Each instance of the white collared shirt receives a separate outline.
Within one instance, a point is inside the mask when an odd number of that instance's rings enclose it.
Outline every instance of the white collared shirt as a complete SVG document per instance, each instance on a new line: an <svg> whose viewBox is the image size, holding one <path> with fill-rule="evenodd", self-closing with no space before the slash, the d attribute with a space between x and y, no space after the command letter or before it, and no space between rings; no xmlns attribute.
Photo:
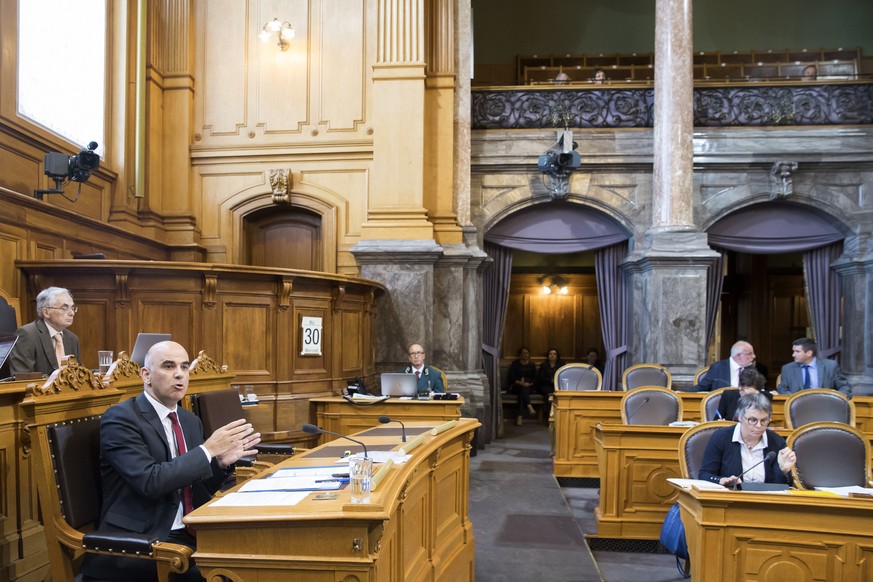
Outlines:
<svg viewBox="0 0 873 582"><path fill-rule="evenodd" d="M729 363L730 367L730 385L733 387L739 387L739 376L741 367L738 363L732 359L734 358L728 358Z"/></svg>
<svg viewBox="0 0 873 582"><path fill-rule="evenodd" d="M766 431L762 434L762 438L755 446L750 449L742 439L741 434L741 423L746 421L741 419L735 427L732 440L734 442L738 442L740 446L743 471L746 471L750 467L764 459L764 452L768 445L767 435ZM742 481L751 483L755 482L764 483L766 478L765 469L765 464L761 463L747 473L743 474Z"/></svg>
<svg viewBox="0 0 873 582"><path fill-rule="evenodd" d="M177 412L177 409L169 409L150 395L146 390L143 393L156 412L164 429L165 435L170 446L170 450L171 458L175 458L178 454L178 446L172 426L172 421L169 417L170 412ZM183 506L180 500L171 530L182 529L186 526L182 523L183 510ZM211 458L206 448L202 445L197 447L204 451L208 462L211 462Z"/></svg>

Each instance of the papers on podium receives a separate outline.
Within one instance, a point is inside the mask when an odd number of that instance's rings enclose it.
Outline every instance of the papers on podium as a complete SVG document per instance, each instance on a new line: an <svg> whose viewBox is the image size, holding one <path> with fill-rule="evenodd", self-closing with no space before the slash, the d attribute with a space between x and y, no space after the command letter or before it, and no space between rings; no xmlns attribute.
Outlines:
<svg viewBox="0 0 873 582"><path fill-rule="evenodd" d="M669 478L666 480L684 489L690 490L691 489L718 491L728 491L729 489L717 483L713 483L708 481L696 479Z"/></svg>

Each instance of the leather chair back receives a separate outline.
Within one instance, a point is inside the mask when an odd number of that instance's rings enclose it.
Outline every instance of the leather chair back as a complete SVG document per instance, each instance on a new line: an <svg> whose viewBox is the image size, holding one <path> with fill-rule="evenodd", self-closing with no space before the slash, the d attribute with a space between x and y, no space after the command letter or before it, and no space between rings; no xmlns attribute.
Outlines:
<svg viewBox="0 0 873 582"><path fill-rule="evenodd" d="M574 364L567 364L558 369L555 374L554 385L555 391L561 390L578 391L601 390L602 384L602 377L600 371L596 368L587 364L572 363Z"/></svg>
<svg viewBox="0 0 873 582"><path fill-rule="evenodd" d="M657 364L637 364L626 369L622 377L622 389L626 391L633 390L643 386L658 386L670 389L672 381L670 372L665 368Z"/></svg>
<svg viewBox="0 0 873 582"><path fill-rule="evenodd" d="M238 391L233 389L200 393L191 396L192 409L200 418L203 425L204 435L208 438L217 429L235 420L244 418L244 414Z"/></svg>
<svg viewBox="0 0 873 582"><path fill-rule="evenodd" d="M628 393L622 398L621 405L622 420L624 424L639 425L660 425L664 426L682 419L682 402L676 393L661 387L649 386L639 388Z"/></svg>
<svg viewBox="0 0 873 582"><path fill-rule="evenodd" d="M702 423L688 429L679 440L679 461L682 477L688 479L698 479L698 477L706 447L712 435L716 430L726 427L734 426L734 423L725 421L715 421Z"/></svg>
<svg viewBox="0 0 873 582"><path fill-rule="evenodd" d="M792 471L795 486L805 489L812 489L816 487L835 487L855 485L869 487L870 475L870 443L864 434L854 427L846 424L827 422L819 422L806 425L794 431L788 438L788 444L796 453L797 461Z"/></svg>
<svg viewBox="0 0 873 582"><path fill-rule="evenodd" d="M807 389L795 393L788 397L785 403L786 421L789 428L796 429L814 422L837 422L854 426L855 422L855 416L854 403L849 400L844 393L831 389Z"/></svg>
<svg viewBox="0 0 873 582"><path fill-rule="evenodd" d="M98 523L101 505L99 468L100 432L100 416L92 416L65 422L53 424L46 427L48 441L51 452L51 461L60 502L60 514L70 526L78 530Z"/></svg>
<svg viewBox="0 0 873 582"><path fill-rule="evenodd" d="M709 393L704 397L701 403L701 416L704 420L704 422L708 422L716 420L716 415L723 392L728 388L720 388Z"/></svg>

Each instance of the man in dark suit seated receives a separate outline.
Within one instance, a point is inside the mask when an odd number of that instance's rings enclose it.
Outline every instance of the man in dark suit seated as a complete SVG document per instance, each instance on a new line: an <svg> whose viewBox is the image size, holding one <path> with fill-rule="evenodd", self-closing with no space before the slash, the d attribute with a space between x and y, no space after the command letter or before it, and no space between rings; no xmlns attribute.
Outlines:
<svg viewBox="0 0 873 582"><path fill-rule="evenodd" d="M737 341L731 348L730 357L713 363L705 375L695 387L695 391L710 391L726 387L739 387L739 376L742 370L749 368L755 368L755 353L751 343L744 341Z"/></svg>
<svg viewBox="0 0 873 582"><path fill-rule="evenodd" d="M799 338L792 343L792 355L795 361L782 366L781 382L777 387L777 391L782 394L788 394L811 388L828 388L838 390L851 397L851 387L835 361L817 357L817 347L815 342L808 338Z"/></svg>
<svg viewBox="0 0 873 582"><path fill-rule="evenodd" d="M174 341L156 343L148 352L141 373L145 390L137 396L110 407L102 416L100 434L102 501L99 530L145 534L162 541L183 544L196 549L196 537L182 522L183 515L209 500L233 468L233 464L242 456L256 454L255 447L260 441L260 435L242 418L217 429L204 443L203 427L198 417L178 406L188 389L190 363L186 350ZM85 558L81 571L85 580L154 580L156 575L155 562L141 559L89 554ZM204 580L195 566L181 580Z"/></svg>
<svg viewBox="0 0 873 582"><path fill-rule="evenodd" d="M772 402L772 396L765 388L766 380L764 376L751 366L742 371L740 375L738 389L727 389L722 392L717 411L717 420L738 420L737 415L737 407L740 397L757 392L764 393Z"/></svg>
<svg viewBox="0 0 873 582"><path fill-rule="evenodd" d="M24 325L17 330L18 340L10 355L10 373L14 375L27 372L39 372L47 375L59 368L61 358L66 355L74 355L81 364L79 339L75 334L67 329L73 322L77 309L69 290L58 287L50 287L41 291L36 298L37 320Z"/></svg>

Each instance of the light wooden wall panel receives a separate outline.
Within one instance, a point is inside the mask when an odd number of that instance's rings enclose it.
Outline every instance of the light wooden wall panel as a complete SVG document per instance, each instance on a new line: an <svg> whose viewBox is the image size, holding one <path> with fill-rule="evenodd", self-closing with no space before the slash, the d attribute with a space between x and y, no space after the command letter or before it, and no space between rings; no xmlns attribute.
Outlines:
<svg viewBox="0 0 873 582"><path fill-rule="evenodd" d="M273 368L274 348L273 342L274 338L273 312L276 308L269 299L259 300L253 298L248 301L236 300L224 301L222 305L224 312L222 318L223 326L221 338L234 338L232 342L223 342L224 346L222 363L228 365L234 372L254 376L268 377Z"/></svg>
<svg viewBox="0 0 873 582"><path fill-rule="evenodd" d="M361 0L322 0L319 13L320 29L318 52L322 57L320 97L320 123L327 124L330 131L355 129L365 118L364 104L365 86L368 77L366 67L365 2Z"/></svg>
<svg viewBox="0 0 873 582"><path fill-rule="evenodd" d="M202 78L202 95L213 96L204 100L204 132L213 135L237 135L247 122L247 98L248 58L252 44L257 37L257 32L252 33L247 28L247 23L253 32L257 24L247 20L248 3L237 0L211 0L201 5L205 17L203 36L208 50L204 53L205 65Z"/></svg>
<svg viewBox="0 0 873 582"><path fill-rule="evenodd" d="M343 360L339 363L341 372L353 372L362 368L364 361L363 344L355 338L363 337L364 332L363 321L363 313L356 311L344 311L340 313L341 326L342 333L336 334L341 343L340 350Z"/></svg>

